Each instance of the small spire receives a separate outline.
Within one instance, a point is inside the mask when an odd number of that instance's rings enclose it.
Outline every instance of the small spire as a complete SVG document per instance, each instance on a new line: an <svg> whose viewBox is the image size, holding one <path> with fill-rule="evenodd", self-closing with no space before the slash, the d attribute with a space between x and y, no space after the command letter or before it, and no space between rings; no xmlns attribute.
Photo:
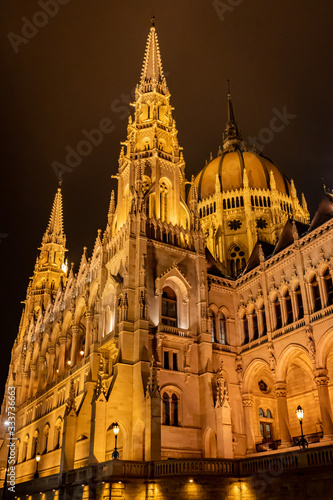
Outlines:
<svg viewBox="0 0 333 500"><path fill-rule="evenodd" d="M48 226L42 240L42 244L50 243L53 242L65 246L65 237L63 229L63 216L62 197L61 188L59 187L55 196L51 213L49 221Z"/></svg>
<svg viewBox="0 0 333 500"><path fill-rule="evenodd" d="M114 190L112 190L111 195L109 208L108 215L108 222L111 223L111 221L115 212L115 195Z"/></svg>
<svg viewBox="0 0 333 500"><path fill-rule="evenodd" d="M276 190L276 183L274 175L272 170L270 170L270 187L272 190Z"/></svg>
<svg viewBox="0 0 333 500"><path fill-rule="evenodd" d="M248 188L249 186L249 181L247 173L245 168L244 167L243 174L243 184L244 188Z"/></svg>
<svg viewBox="0 0 333 500"><path fill-rule="evenodd" d="M230 89L230 81L228 78L227 83L227 95L228 113L228 117L226 126L223 138L223 149L226 150L230 148L231 146L238 145L242 143L242 137L240 133L235 119L232 101Z"/></svg>
<svg viewBox="0 0 333 500"><path fill-rule="evenodd" d="M153 14L151 17L151 27L155 27L155 17Z"/></svg>
<svg viewBox="0 0 333 500"><path fill-rule="evenodd" d="M221 186L220 182L219 175L220 174L216 173L215 182L215 193L221 193Z"/></svg>

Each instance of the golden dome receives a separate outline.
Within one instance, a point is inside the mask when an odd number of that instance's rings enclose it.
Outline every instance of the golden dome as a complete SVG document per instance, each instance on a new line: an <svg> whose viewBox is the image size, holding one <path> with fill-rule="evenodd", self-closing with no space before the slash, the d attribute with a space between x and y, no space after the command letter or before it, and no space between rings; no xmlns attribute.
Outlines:
<svg viewBox="0 0 333 500"><path fill-rule="evenodd" d="M222 191L224 192L243 188L243 173L245 168L248 178L250 188L257 189L271 189L270 176L272 170L276 185L276 188L279 193L289 195L290 193L290 182L269 159L253 151L242 151L238 148L233 151L226 151L216 158L210 161L196 177L195 182L198 192L199 201L215 194L216 178L216 174L218 174Z"/></svg>

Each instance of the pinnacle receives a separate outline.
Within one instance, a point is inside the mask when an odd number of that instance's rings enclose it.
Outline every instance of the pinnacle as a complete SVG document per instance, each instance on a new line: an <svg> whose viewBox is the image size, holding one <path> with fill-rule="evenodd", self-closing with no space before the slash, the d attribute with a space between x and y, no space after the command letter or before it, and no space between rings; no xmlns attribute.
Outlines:
<svg viewBox="0 0 333 500"><path fill-rule="evenodd" d="M59 187L55 196L51 213L47 229L43 237L42 244L53 242L65 246L65 237L63 229L63 218L62 197L61 188Z"/></svg>

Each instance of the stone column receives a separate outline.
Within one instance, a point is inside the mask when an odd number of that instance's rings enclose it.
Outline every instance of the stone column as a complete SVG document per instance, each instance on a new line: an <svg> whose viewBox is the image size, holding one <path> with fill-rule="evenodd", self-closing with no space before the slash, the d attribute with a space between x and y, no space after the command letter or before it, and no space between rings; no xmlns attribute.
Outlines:
<svg viewBox="0 0 333 500"><path fill-rule="evenodd" d="M30 398L33 396L35 383L36 379L37 369L37 365L34 363L33 362L30 366L30 382L28 394L28 398Z"/></svg>
<svg viewBox="0 0 333 500"><path fill-rule="evenodd" d="M277 402L279 422L281 442L281 445L285 447L290 446L291 440L289 420L286 395L287 395L286 384L285 382L277 382L275 385L275 393L277 398Z"/></svg>
<svg viewBox="0 0 333 500"><path fill-rule="evenodd" d="M59 337L60 348L59 353L59 366L58 364L59 373L63 373L65 370L65 364L66 344L66 336L63 336Z"/></svg>
<svg viewBox="0 0 333 500"><path fill-rule="evenodd" d="M255 451L255 443L253 429L253 396L250 394L242 394L242 400L244 416L244 420L246 439L246 443L247 453L251 453Z"/></svg>
<svg viewBox="0 0 333 500"><path fill-rule="evenodd" d="M49 356L48 359L48 369L47 380L47 384L51 383L53 379L54 366L55 356L55 347L49 345L47 351Z"/></svg>
<svg viewBox="0 0 333 500"><path fill-rule="evenodd" d="M320 410L321 414L324 438L332 438L333 434L332 412L330 399L328 387L328 383L329 379L327 375L328 371L325 369L318 369L314 371L318 394Z"/></svg>
<svg viewBox="0 0 333 500"><path fill-rule="evenodd" d="M29 382L29 372L25 371L23 371L22 376L22 382L21 401L21 405L27 398L27 394Z"/></svg>
<svg viewBox="0 0 333 500"><path fill-rule="evenodd" d="M37 391L41 390L44 386L45 380L45 372L44 374L45 366L45 360L46 360L45 356L41 356L43 355L39 356L38 376L38 380Z"/></svg>
<svg viewBox="0 0 333 500"><path fill-rule="evenodd" d="M75 325L74 324L71 328L72 333L72 337L71 356L71 366L74 366L77 358L77 345L78 341L79 327Z"/></svg>
<svg viewBox="0 0 333 500"><path fill-rule="evenodd" d="M85 357L89 356L91 341L92 324L93 320L93 313L88 311L85 313L86 319L86 329L85 348Z"/></svg>

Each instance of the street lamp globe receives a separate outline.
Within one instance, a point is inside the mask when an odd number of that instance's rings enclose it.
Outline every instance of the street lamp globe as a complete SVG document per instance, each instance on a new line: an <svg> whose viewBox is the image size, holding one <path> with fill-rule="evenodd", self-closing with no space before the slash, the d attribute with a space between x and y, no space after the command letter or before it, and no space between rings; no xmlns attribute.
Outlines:
<svg viewBox="0 0 333 500"><path fill-rule="evenodd" d="M39 460L40 462L41 456L39 453L37 453L35 458L38 464Z"/></svg>
<svg viewBox="0 0 333 500"><path fill-rule="evenodd" d="M304 420L303 419L304 411L303 409L299 404L296 410L296 413L299 420L300 421Z"/></svg>
<svg viewBox="0 0 333 500"><path fill-rule="evenodd" d="M116 422L117 423L113 423L112 426L113 431L115 435L118 435L120 428L118 423Z"/></svg>

